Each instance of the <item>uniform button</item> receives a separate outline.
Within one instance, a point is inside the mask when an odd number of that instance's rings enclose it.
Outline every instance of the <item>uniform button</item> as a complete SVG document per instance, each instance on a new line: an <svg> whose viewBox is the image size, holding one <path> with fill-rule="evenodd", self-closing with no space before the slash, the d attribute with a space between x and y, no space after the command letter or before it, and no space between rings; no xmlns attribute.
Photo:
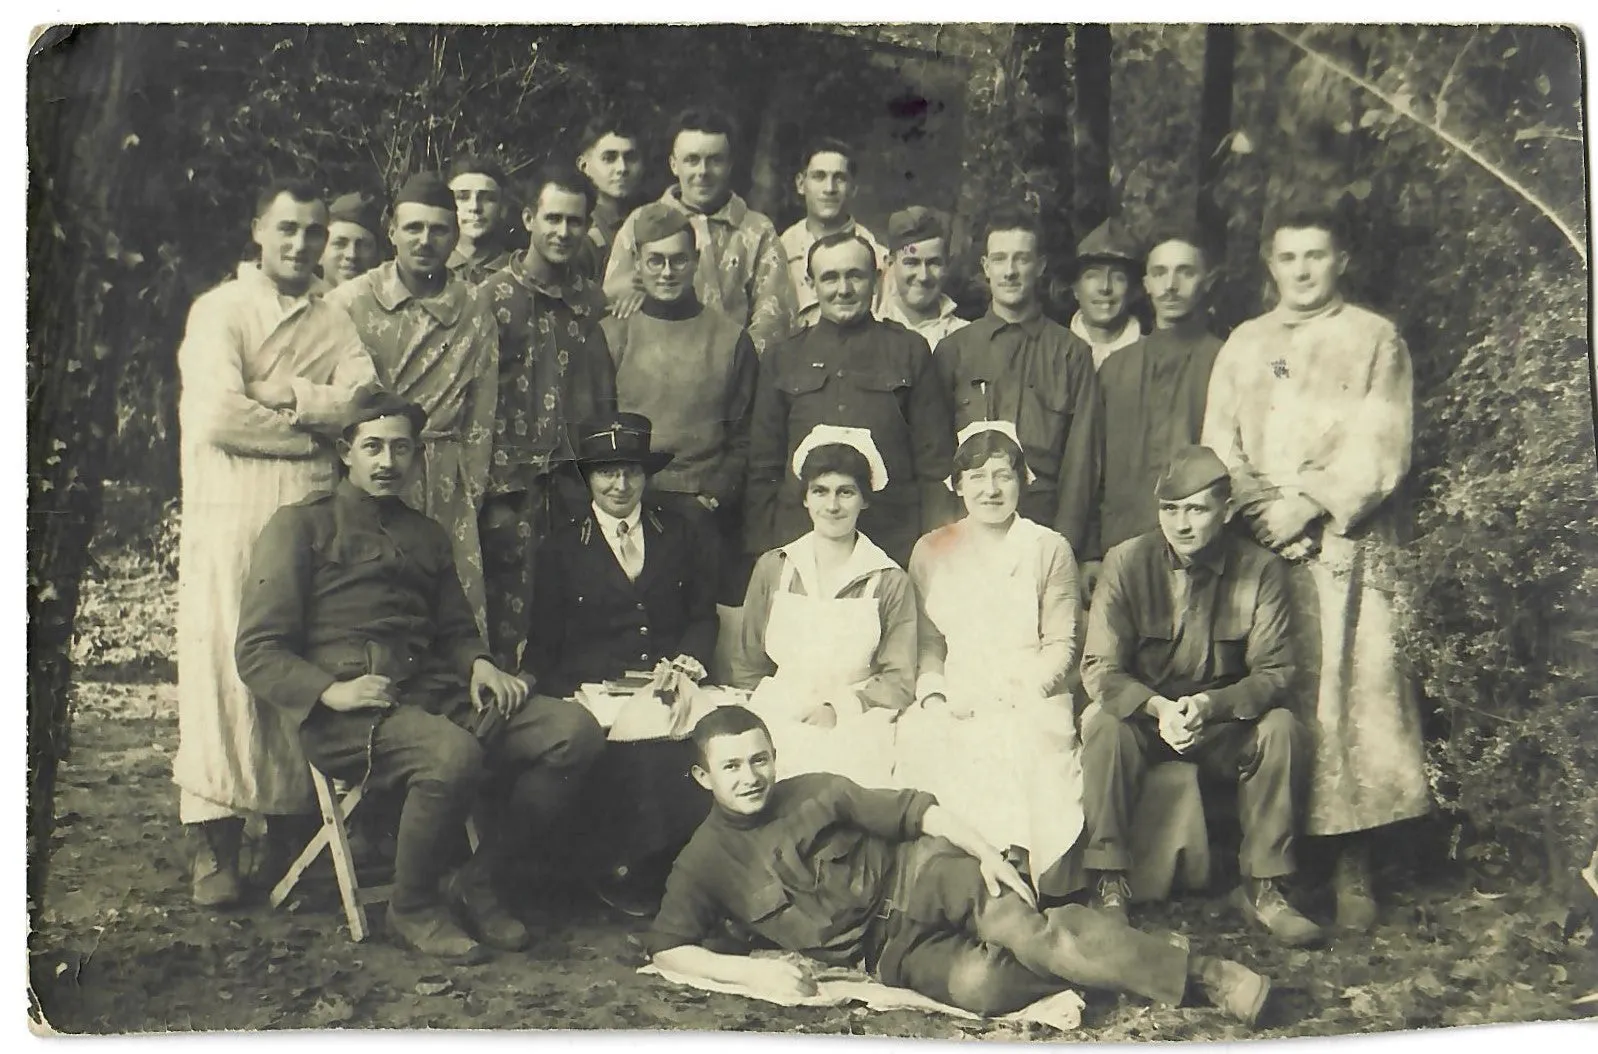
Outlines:
<svg viewBox="0 0 1598 1054"><path fill-rule="evenodd" d="M639 629L640 635L645 636L649 635L649 626L644 626Z"/></svg>
<svg viewBox="0 0 1598 1054"><path fill-rule="evenodd" d="M646 653L642 653L640 656L640 661L645 662L649 661L649 655Z"/></svg>
<svg viewBox="0 0 1598 1054"><path fill-rule="evenodd" d="M645 605L641 602L636 605L637 610L641 611L645 610Z"/></svg>

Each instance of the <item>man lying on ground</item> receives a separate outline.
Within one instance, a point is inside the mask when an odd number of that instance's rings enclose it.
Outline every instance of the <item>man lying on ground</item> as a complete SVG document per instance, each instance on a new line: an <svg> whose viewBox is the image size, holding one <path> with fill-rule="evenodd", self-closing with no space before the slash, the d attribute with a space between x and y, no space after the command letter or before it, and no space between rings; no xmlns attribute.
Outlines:
<svg viewBox="0 0 1598 1054"><path fill-rule="evenodd" d="M1180 938L1167 939L1143 933L1082 905L1039 911L1024 880L997 850L923 791L869 791L840 776L816 772L776 782L775 750L762 720L744 707L726 706L703 717L692 733L698 756L692 774L714 797L713 811L678 858L647 943L657 966L709 980L801 995L812 994L815 983L792 963L717 952L730 928L833 966L860 964L885 984L907 987L947 1004L984 1015L1005 1014L1072 985L1128 991L1174 1006L1181 1001L1191 979L1214 1004L1250 1025L1257 1019L1269 990L1269 980L1234 962L1192 955Z"/></svg>

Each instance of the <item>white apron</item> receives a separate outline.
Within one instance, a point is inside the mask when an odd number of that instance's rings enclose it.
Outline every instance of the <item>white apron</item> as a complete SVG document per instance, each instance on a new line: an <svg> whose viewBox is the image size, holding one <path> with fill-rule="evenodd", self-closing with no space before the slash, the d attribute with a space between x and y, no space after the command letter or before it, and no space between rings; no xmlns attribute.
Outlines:
<svg viewBox="0 0 1598 1054"><path fill-rule="evenodd" d="M873 572L861 598L834 598L791 593L797 560L786 561L767 619L764 648L778 671L758 684L747 705L769 725L777 752L777 778L813 772L827 772L845 776L866 787L890 787L894 713L880 708L865 708L852 688L872 675L882 630L876 593L881 571ZM831 703L838 717L834 728L804 724L801 717L822 703Z"/></svg>
<svg viewBox="0 0 1598 1054"><path fill-rule="evenodd" d="M894 777L896 785L926 790L1001 848L1013 845L1028 850L1033 877L1040 877L1068 851L1083 828L1082 776L1070 699L1066 695L1044 697L1023 678L1037 667L1040 644L1039 608L1041 587L1033 554L1008 545L1000 551L1002 562L986 561L964 552L938 568L929 585L924 610L946 639L945 694L952 708L972 711L972 717L962 719L915 704L898 720Z"/></svg>

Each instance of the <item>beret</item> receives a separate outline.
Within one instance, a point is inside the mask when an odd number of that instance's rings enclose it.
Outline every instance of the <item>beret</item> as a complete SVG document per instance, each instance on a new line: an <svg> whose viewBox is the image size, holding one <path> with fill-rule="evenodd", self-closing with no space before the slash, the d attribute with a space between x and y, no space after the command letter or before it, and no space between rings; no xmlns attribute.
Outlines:
<svg viewBox="0 0 1598 1054"><path fill-rule="evenodd" d="M924 206L911 206L890 216L887 229L888 250L895 253L907 245L935 238L947 238L947 232L943 223L934 211Z"/></svg>
<svg viewBox="0 0 1598 1054"><path fill-rule="evenodd" d="M405 416L411 421L414 437L420 438L427 421L427 414L420 406L384 389L365 389L356 396L343 420L343 427L346 432L366 422L389 416Z"/></svg>
<svg viewBox="0 0 1598 1054"><path fill-rule="evenodd" d="M415 203L447 210L453 213L456 209L454 197L442 179L434 173L417 173L407 179L394 199L395 208L404 203Z"/></svg>
<svg viewBox="0 0 1598 1054"><path fill-rule="evenodd" d="M691 220L686 213L664 202L656 201L641 207L633 219L634 242L638 247L671 237L683 231L692 229Z"/></svg>
<svg viewBox="0 0 1598 1054"><path fill-rule="evenodd" d="M333 200L329 207L330 222L348 222L357 224L375 235L381 232L381 207L379 201L371 195L356 192L343 195Z"/></svg>
<svg viewBox="0 0 1598 1054"><path fill-rule="evenodd" d="M1176 501L1192 496L1229 477L1228 468L1214 451L1207 447L1194 445L1177 449L1169 465L1156 482L1155 497L1162 501Z"/></svg>

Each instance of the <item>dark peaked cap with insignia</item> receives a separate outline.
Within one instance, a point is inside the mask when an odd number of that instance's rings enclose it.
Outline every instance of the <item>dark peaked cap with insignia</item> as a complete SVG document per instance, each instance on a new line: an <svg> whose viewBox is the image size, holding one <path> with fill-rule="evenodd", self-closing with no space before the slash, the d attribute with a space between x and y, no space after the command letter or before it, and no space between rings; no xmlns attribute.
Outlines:
<svg viewBox="0 0 1598 1054"><path fill-rule="evenodd" d="M346 435L362 423L390 416L403 416L409 419L413 427L413 436L419 440L427 422L426 412L420 406L384 389L368 389L356 396L343 420L343 430Z"/></svg>
<svg viewBox="0 0 1598 1054"><path fill-rule="evenodd" d="M1155 497L1161 501L1178 501L1196 494L1222 481L1230 481L1229 473L1224 463L1212 449L1203 446L1191 445L1177 450L1165 472L1156 480Z"/></svg>
<svg viewBox="0 0 1598 1054"><path fill-rule="evenodd" d="M936 238L947 238L947 232L942 221L934 211L924 206L912 206L891 215L888 221L888 238L887 249L895 254L905 246Z"/></svg>
<svg viewBox="0 0 1598 1054"><path fill-rule="evenodd" d="M640 464L647 474L654 475L674 459L672 453L651 451L652 423L646 416L634 413L617 413L609 417L585 422L579 427L576 454L577 465L584 466L623 462Z"/></svg>
<svg viewBox="0 0 1598 1054"><path fill-rule="evenodd" d="M436 173L417 173L407 179L394 199L395 208L404 203L417 203L446 210L454 213L456 209L454 197L442 179Z"/></svg>

